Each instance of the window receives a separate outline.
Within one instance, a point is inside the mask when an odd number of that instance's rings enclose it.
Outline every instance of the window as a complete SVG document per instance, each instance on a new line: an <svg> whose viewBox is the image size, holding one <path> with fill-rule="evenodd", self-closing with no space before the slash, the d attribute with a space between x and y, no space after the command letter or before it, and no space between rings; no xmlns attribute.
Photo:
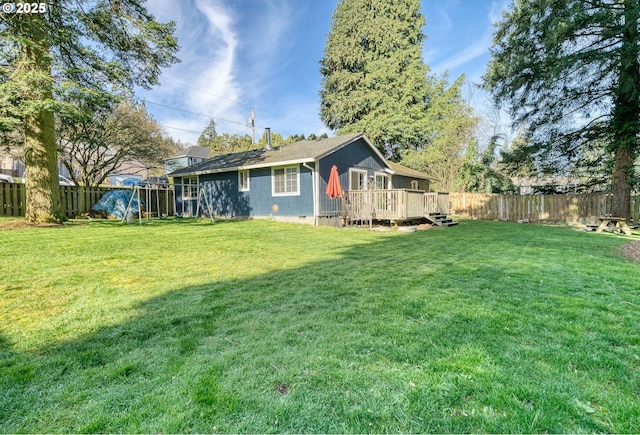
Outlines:
<svg viewBox="0 0 640 435"><path fill-rule="evenodd" d="M250 189L250 177L249 170L240 170L238 173L238 181L239 191L249 191Z"/></svg>
<svg viewBox="0 0 640 435"><path fill-rule="evenodd" d="M299 166L290 166L288 167L272 168L272 196L299 195Z"/></svg>
<svg viewBox="0 0 640 435"><path fill-rule="evenodd" d="M184 177L182 180L183 185L182 188L182 195L183 199L193 199L197 198L198 194L198 177Z"/></svg>
<svg viewBox="0 0 640 435"><path fill-rule="evenodd" d="M389 180L389 176L385 174L376 174L375 176L376 188L379 189L386 189L388 188Z"/></svg>
<svg viewBox="0 0 640 435"><path fill-rule="evenodd" d="M367 189L367 172L363 170L351 169L349 173L350 179L350 183L349 181L350 190L363 190Z"/></svg>

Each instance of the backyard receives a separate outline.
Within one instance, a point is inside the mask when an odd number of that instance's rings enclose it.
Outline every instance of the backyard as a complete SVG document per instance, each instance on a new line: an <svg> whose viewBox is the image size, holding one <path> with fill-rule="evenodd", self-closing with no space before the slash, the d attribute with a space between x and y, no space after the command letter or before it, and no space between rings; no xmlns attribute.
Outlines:
<svg viewBox="0 0 640 435"><path fill-rule="evenodd" d="M141 226L109 221L75 221L58 228L20 228L0 219L0 255L0 432L185 433L305 433L637 432L640 424L640 264L622 256L623 245L639 237L588 233L571 227L464 220L458 226L408 233L328 228L260 221L227 222L156 220Z"/></svg>

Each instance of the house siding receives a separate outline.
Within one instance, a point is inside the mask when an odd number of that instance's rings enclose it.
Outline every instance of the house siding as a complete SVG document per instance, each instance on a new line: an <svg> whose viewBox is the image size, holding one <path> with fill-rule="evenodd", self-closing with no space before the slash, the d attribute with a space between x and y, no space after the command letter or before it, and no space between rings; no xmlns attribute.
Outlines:
<svg viewBox="0 0 640 435"><path fill-rule="evenodd" d="M422 190L428 192L429 190L429 180L408 177L403 175L392 175L392 187L395 189L412 189L411 182L414 180L418 182L418 190Z"/></svg>
<svg viewBox="0 0 640 435"><path fill-rule="evenodd" d="M249 191L239 191L238 171L209 174L199 176L199 183L206 195L213 212L214 216L223 218L244 217L284 217L288 218L313 217L312 171L299 164L299 194L287 196L272 196L272 167L265 168L251 169L249 173ZM197 199L183 201L181 188L182 178L176 178L176 206L178 215L184 210L186 215L194 215L197 208ZM206 211L207 204L202 201L200 207L201 214Z"/></svg>
<svg viewBox="0 0 640 435"><path fill-rule="evenodd" d="M185 156L181 157L172 159L168 159L164 161L164 171L165 175L180 169L187 167L205 160L204 158L198 157Z"/></svg>
<svg viewBox="0 0 640 435"><path fill-rule="evenodd" d="M357 169L366 171L368 179L378 173L383 173L386 166L379 156L374 153L369 146L363 139L359 140L349 145L339 149L321 159L318 164L320 176L319 191L319 216L324 217L330 217L339 215L342 210L342 198L337 198L331 199L325 194L332 166L336 165L338 169L340 183L343 190L349 190L349 169Z"/></svg>

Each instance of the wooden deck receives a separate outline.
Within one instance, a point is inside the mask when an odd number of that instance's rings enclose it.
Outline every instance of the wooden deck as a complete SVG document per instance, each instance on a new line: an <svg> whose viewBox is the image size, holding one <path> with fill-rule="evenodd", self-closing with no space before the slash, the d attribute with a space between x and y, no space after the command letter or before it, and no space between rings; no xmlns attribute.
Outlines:
<svg viewBox="0 0 640 435"><path fill-rule="evenodd" d="M377 189L375 190L357 190L345 191L345 200L343 201L344 215L348 221L360 221L387 220L393 222L398 222L428 218L436 216L446 216L449 212L449 193L431 192L425 192L420 190L398 189Z"/></svg>

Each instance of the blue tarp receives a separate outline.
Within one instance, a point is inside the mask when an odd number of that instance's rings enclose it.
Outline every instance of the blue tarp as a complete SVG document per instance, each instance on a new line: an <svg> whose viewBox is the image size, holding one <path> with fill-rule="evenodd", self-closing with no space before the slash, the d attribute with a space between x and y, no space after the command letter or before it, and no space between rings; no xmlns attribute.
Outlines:
<svg viewBox="0 0 640 435"><path fill-rule="evenodd" d="M131 201L130 209L131 215L137 215L138 211L138 198L133 191L127 190L114 190L106 193L91 209L95 211L104 211L108 216L112 216L117 219L123 219L130 201ZM141 208L144 209L144 203L141 199Z"/></svg>

